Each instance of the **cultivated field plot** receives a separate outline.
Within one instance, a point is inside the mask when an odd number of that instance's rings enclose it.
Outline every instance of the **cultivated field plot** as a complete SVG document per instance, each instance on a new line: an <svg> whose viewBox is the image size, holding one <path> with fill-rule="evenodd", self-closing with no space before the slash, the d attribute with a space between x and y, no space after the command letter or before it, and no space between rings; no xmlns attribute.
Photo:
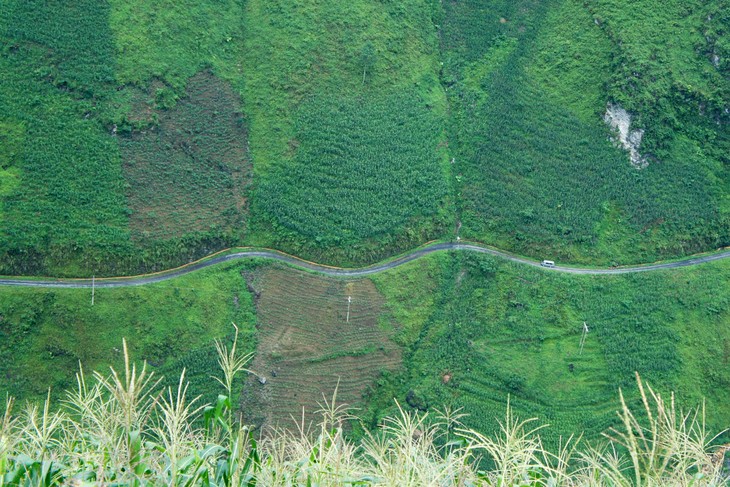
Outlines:
<svg viewBox="0 0 730 487"><path fill-rule="evenodd" d="M207 71L190 78L185 96L170 110L155 109L173 92L162 83L152 84L148 93L134 96L130 116L132 123L151 125L120 138L120 143L125 176L129 184L128 199L131 210L130 222L133 238L140 240L179 237L192 232L219 231L241 232L245 223L246 203L246 190L250 181L251 171L247 153L247 135L244 128L239 99L228 84Z"/></svg>
<svg viewBox="0 0 730 487"><path fill-rule="evenodd" d="M379 318L384 301L370 280L347 281L320 277L278 266L263 269L246 277L255 294L258 328L256 356L250 367L260 378L265 378L266 383L262 384L252 375L243 392L242 408L247 421L261 425L294 427L292 416L301 420L302 408L305 412L305 421L310 420L325 398L331 401L334 390L338 386L337 403L353 406L361 405L363 393L380 377L382 371L393 371L399 367L401 358L399 349L379 326Z"/></svg>
<svg viewBox="0 0 730 487"><path fill-rule="evenodd" d="M447 193L446 177L439 158L438 143L443 128L440 121L417 94L413 92L383 96L345 97L333 101L330 97L317 99L302 106L296 121L296 134L292 144L294 155L292 163L275 168L262 179L261 189L256 193L265 211L284 227L293 230L324 247L350 245L366 239L403 233L405 224L423 220L415 225L417 230L425 224L433 232L433 218L442 208Z"/></svg>
<svg viewBox="0 0 730 487"><path fill-rule="evenodd" d="M244 58L246 84L242 94L250 114L250 141L256 181L251 213L252 237L262 244L317 261L350 266L377 261L443 235L453 224L453 204L450 196L444 120L447 102L438 78L438 41L434 24L436 4L426 1L374 2L367 0L343 2L250 0L245 6L246 36Z"/></svg>
<svg viewBox="0 0 730 487"><path fill-rule="evenodd" d="M56 272L59 264L72 273L87 272L97 258L114 254L129 240L125 210L124 185L117 145L106 126L110 115L107 101L113 94L113 42L106 23L107 5L101 2L83 0L65 3L62 7L47 2L6 0L0 3L0 108L0 268L2 272L19 274Z"/></svg>

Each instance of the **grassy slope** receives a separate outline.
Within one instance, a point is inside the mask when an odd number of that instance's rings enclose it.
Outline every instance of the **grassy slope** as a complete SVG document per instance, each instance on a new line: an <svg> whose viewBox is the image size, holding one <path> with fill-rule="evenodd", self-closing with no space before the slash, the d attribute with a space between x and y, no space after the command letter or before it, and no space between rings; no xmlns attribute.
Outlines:
<svg viewBox="0 0 730 487"><path fill-rule="evenodd" d="M445 60L444 79L453 111L451 136L456 143L456 178L460 183L458 200L464 235L532 255L550 254L568 260L590 262L638 262L720 246L729 242L726 206L727 172L722 163L727 153L727 124L713 107L728 89L706 57L683 48L697 37L698 14L682 20L682 26L662 33L661 38L631 34L632 45L626 45L623 17L635 16L634 23L661 25L683 14L670 10L651 22L624 2L589 2L590 9L571 2L554 1L545 3L527 2L464 2L444 4L446 15L442 36L442 56ZM647 169L637 170L630 166L625 152L611 146L602 118L607 101L617 101L642 115L647 137L641 149L655 156ZM668 35L688 36L675 48L691 59L691 63L652 62L651 73L643 73L646 49L655 51L668 44ZM702 116L690 114L679 82L671 81L677 69L715 88L693 92L695 103L707 108ZM631 81L629 94L623 77L628 70L641 73ZM659 93L652 79L664 80L671 85ZM674 126L662 117L669 112Z"/></svg>
<svg viewBox="0 0 730 487"><path fill-rule="evenodd" d="M616 420L613 399L619 386L634 396L633 371L661 389L677 391L688 406L706 397L709 425L718 432L730 422L727 367L730 362L730 302L727 298L730 264L720 263L682 271L611 277L575 277L512 265L488 257L460 254L452 256L440 255L375 278L379 288L388 298L390 321L406 323L409 330L404 361L409 372L381 385L371 398L371 419L374 423L393 395L415 407L433 407L445 404L464 408L471 418L466 423L482 431L495 432L496 421L504 411L507 393L519 417L537 416L553 425L546 437L552 440L582 430L591 439ZM590 327L583 350L579 351L583 321ZM403 300L404 289L417 297Z"/></svg>
<svg viewBox="0 0 730 487"><path fill-rule="evenodd" d="M343 6L337 3L207 2L179 2L174 5L114 1L103 5L77 0L56 16L47 5L7 1L2 7L3 69L9 75L0 95L10 109L2 116L3 146L0 191L4 221L3 262L5 273L86 274L119 274L171 266L213 250L243 242L276 246L318 259L344 262L371 261L440 235L453 217L448 196L447 157L442 137L445 99L437 78L437 42L431 18L432 5L424 1L379 6L363 1ZM197 97L188 82L197 73L208 70L228 83L241 99L252 129L251 144L260 189L251 195L247 183L236 185L235 208L225 208L227 222L244 222L235 230L217 222L185 224L170 208L185 208L185 196L207 191L210 181L225 179L232 165L213 150L194 159L201 127L171 122L170 117L185 118L185 108L229 116L207 96ZM134 171L121 171L137 163L138 157L165 181L164 165L175 159L178 176L168 178L166 191L147 192L159 182L142 180ZM254 234L246 234L248 202L254 200ZM238 159L248 159L247 134L239 136L247 154L236 150ZM198 176L208 165L220 169L217 174ZM230 88L210 83L213 96ZM230 115L240 117L238 103L230 102ZM334 111L329 130L320 121ZM297 167L308 179L290 178ZM361 132L373 133L367 140L355 140ZM295 204L282 197L286 194L299 196ZM200 208L213 204L203 194ZM351 120L351 132L338 129ZM327 207L339 199L339 212ZM340 190L332 195L333 177ZM39 136L54 143L38 143Z"/></svg>
<svg viewBox="0 0 730 487"><path fill-rule="evenodd" d="M117 68L116 75L120 82L145 86L155 79L163 80L178 96L184 91L187 79L205 68L212 68L217 75L240 87L244 70L242 63L243 49L244 25L241 20L245 2L240 0L210 1L185 0L176 2L152 3L139 0L134 1L112 0L109 20L117 49Z"/></svg>
<svg viewBox="0 0 730 487"><path fill-rule="evenodd" d="M72 384L80 361L86 370L105 370L108 365L118 366L121 362L122 337L127 339L133 357L137 360L147 360L158 374L166 375L172 381L186 368L193 384L192 392L203 395L216 390L208 376L217 372L213 339L233 336L232 321L243 330L242 342L247 350L253 350L254 311L251 295L240 287L240 273L245 264L232 264L172 281L148 286L119 289L96 289L94 306L90 302L91 290L46 290L15 288L0 288L0 357L4 365L0 381L0 389L21 398L37 398L43 396L50 386L56 392Z"/></svg>

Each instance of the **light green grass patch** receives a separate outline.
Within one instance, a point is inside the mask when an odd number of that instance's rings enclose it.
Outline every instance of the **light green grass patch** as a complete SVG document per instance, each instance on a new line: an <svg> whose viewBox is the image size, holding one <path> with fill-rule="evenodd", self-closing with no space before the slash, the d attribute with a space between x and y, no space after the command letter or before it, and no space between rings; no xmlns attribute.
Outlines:
<svg viewBox="0 0 730 487"><path fill-rule="evenodd" d="M19 168L11 167L7 168L0 168L0 197L6 196L12 193L17 187L19 183L20 179L20 172Z"/></svg>
<svg viewBox="0 0 730 487"><path fill-rule="evenodd" d="M105 372L109 365L118 366L121 362L122 339L127 338L133 359L146 362L158 374L168 375L173 383L181 372L181 367L197 361L208 365L188 373L199 388L193 395L215 390L206 376L217 373L212 345L214 339L227 337L233 333L232 321L242 329L242 346L245 352L253 350L254 311L251 296L242 285L241 269L244 264L228 264L163 283L127 288L95 289L93 307L91 289L62 289L0 288L0 356L4 365L0 389L20 398L41 398L50 386L54 392L72 385L80 362L87 371L96 369Z"/></svg>
<svg viewBox="0 0 730 487"><path fill-rule="evenodd" d="M468 64L465 69L464 85L485 98L489 94L484 91L484 86L488 81L489 76L505 64L518 45L518 39L514 37L507 37L501 36L496 38L482 59L476 62Z"/></svg>
<svg viewBox="0 0 730 487"><path fill-rule="evenodd" d="M240 79L244 70L241 60L244 35L242 17L245 2L236 0L216 1L182 1L170 2L118 1L111 1L109 23L114 35L117 52L117 77L122 82L147 86L152 79L159 78L173 86L178 93L183 93L187 78L207 67L213 67L226 74L229 79Z"/></svg>
<svg viewBox="0 0 730 487"><path fill-rule="evenodd" d="M610 78L612 46L609 39L596 23L586 8L575 2L567 1L550 11L543 27L537 36L525 72L534 83L566 109L578 115L584 122L593 123L599 120L606 108L607 96L604 87L606 80Z"/></svg>
<svg viewBox="0 0 730 487"><path fill-rule="evenodd" d="M381 320L387 328L397 330L395 337L399 344L405 346L411 346L418 338L426 322L434 310L437 301L439 281L443 271L441 267L446 256L442 254L437 254L405 265L397 269L374 275L371 279L386 299L387 312L381 316Z"/></svg>

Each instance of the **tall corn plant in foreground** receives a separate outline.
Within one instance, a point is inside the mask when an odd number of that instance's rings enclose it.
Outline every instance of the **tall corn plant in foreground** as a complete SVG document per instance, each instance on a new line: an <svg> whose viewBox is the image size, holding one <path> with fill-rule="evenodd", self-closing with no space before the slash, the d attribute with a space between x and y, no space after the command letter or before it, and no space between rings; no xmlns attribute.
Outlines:
<svg viewBox="0 0 730 487"><path fill-rule="evenodd" d="M124 342L124 372L120 375L113 369L108 377L95 372L89 381L80 370L76 388L66 393L60 410L52 409L49 396L41 408L29 404L15 417L13 399L7 398L0 422L0 485L76 485L263 486L447 486L638 486L730 486L720 473L726 446L709 455L711 439L705 430L703 408L684 415L677 410L673 395L668 403L636 375L643 407L640 416L630 409L621 391L620 428L609 430L604 446L584 445L570 437L554 453L543 446L535 419L521 420L515 417L509 404L498 436L488 437L465 427L460 421L464 414L448 410L436 414L407 412L396 402L398 414L383 421L378 431L370 432L359 443L346 438L344 425L355 418L337 402L337 392L321 405L319 424L305 424L303 415L295 430L274 427L257 441L232 408L235 378L246 369L250 356L238 353L238 328L230 347L216 341L224 393L211 405L199 404L199 398L189 399L184 370L176 387L157 392L158 381L145 368L132 365ZM482 471L483 464L493 465Z"/></svg>
<svg viewBox="0 0 730 487"><path fill-rule="evenodd" d="M637 373L636 378L646 419L643 424L628 406L621 390L618 390L622 409L618 412L622 425L621 429L613 428L605 435L610 444L601 448L590 447L581 455L585 466L584 474L599 485L649 487L667 486L730 485L728 477L723 478L721 472L724 453L730 449L730 444L717 449L714 455L708 454L712 442L717 436L711 438L705 428L705 415L704 406L685 413L678 412L673 393L668 403L649 386L645 385ZM624 448L628 453L627 459L616 454L616 445Z"/></svg>
<svg viewBox="0 0 730 487"><path fill-rule="evenodd" d="M448 410L444 413L437 412L433 422L428 414L410 413L403 410L397 402L398 414L393 417L385 418L380 431L375 433L368 433L363 443L363 455L368 460L367 469L371 478L378 483L386 485L419 486L472 485L476 478L470 453L464 442L456 436L449 437L455 427L461 426L459 413L453 414Z"/></svg>
<svg viewBox="0 0 730 487"><path fill-rule="evenodd" d="M565 448L560 449L560 454L553 457L557 460L555 468L550 461L551 454L544 448L537 432L547 425L533 426L538 419L521 420L514 416L508 400L505 421L500 421L500 432L497 437L491 438L469 429L459 429L458 433L467 439L468 449L474 452L484 452L495 468L488 472L479 472L484 485L507 486L519 485L526 486L558 485L558 481L567 481L571 477L567 470L572 450Z"/></svg>
<svg viewBox="0 0 730 487"><path fill-rule="evenodd" d="M210 482L217 485L255 485L254 473L259 464L256 442L249 427L242 424L240 416L236 419L233 414L233 407L232 403L234 395L233 386L236 376L242 372L251 372L245 367L253 354L240 355L237 350L239 329L234 322L235 335L230 349L219 340L215 342L218 358L218 363L222 372L222 378L214 377L225 389L227 395L219 395L215 405L205 407L205 421L209 437L221 451L222 459L218 461L214 474L211 479L212 472L205 472L204 484Z"/></svg>
<svg viewBox="0 0 730 487"><path fill-rule="evenodd" d="M317 486L368 485L362 477L363 467L357 453L358 445L345 439L343 427L345 423L354 418L346 408L337 404L337 387L331 400L324 399L317 414L322 418L316 426L306 422L303 410L301 419L295 422L296 426L293 430L274 426L264 441L259 443L262 461L256 477L260 485L273 486L307 485Z"/></svg>

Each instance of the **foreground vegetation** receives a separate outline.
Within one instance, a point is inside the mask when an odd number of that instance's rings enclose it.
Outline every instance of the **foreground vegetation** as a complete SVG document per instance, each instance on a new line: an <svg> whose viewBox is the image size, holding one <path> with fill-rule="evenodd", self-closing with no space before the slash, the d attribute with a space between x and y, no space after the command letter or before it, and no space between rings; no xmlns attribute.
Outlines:
<svg viewBox="0 0 730 487"><path fill-rule="evenodd" d="M617 486L720 486L729 481L722 469L727 446L710 448L712 438L705 429L701 409L684 413L676 409L674 397L668 402L637 377L643 405L642 411L631 411L620 393L620 428L605 432L608 441L598 446L583 444L579 437L569 437L558 450L550 451L542 446L537 419L519 420L508 407L498 435L490 438L463 426L459 410L433 414L410 414L399 408L399 415L383 419L379 429L357 443L347 439L342 428L355 419L334 397L324 401L318 425L302 423L298 432L276 429L255 435L230 408L237 375L244 373L249 356L239 353L236 333L231 346L216 341L220 377L214 377L224 390L215 403L207 404L188 396L184 370L176 388L158 389L159 380L145 368L130 363L126 341L123 345L124 360L123 371L112 369L110 374L95 372L91 378L77 373L77 386L67 391L60 410L48 400L41 406L29 402L16 415L12 398L7 400L0 422L0 480L3 485L48 485L72 484L248 486L337 485L380 485L406 487L474 485L489 486L515 485L532 486L564 485Z"/></svg>

